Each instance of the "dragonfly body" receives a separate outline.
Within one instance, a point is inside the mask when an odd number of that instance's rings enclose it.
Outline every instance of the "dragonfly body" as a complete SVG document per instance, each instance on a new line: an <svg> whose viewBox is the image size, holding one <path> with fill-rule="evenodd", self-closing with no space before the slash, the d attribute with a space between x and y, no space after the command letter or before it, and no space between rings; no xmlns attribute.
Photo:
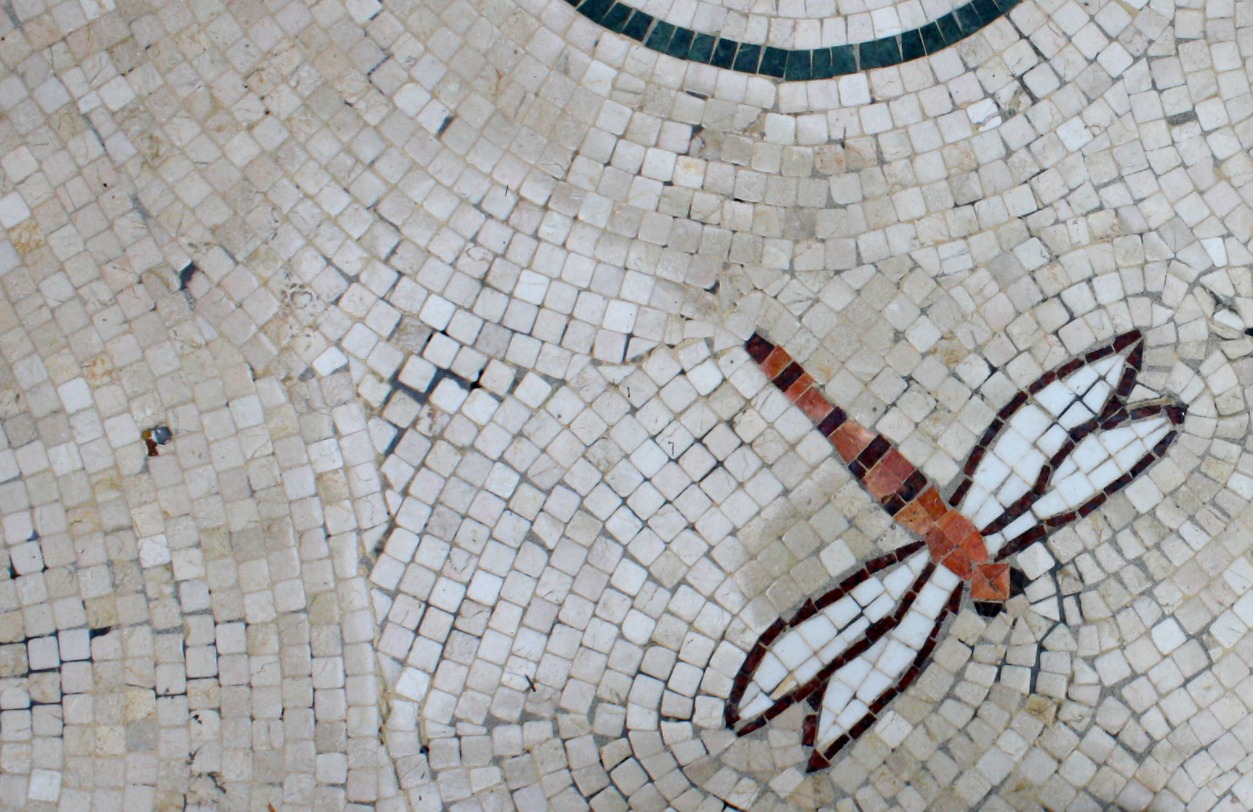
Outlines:
<svg viewBox="0 0 1253 812"><path fill-rule="evenodd" d="M819 598L809 600L788 620L779 619L759 636L735 680L724 711L726 724L743 736L796 703L807 699L812 709L805 722L804 742L812 747L809 770L827 766L832 755L871 726L879 712L918 676L937 642L947 617L956 612L966 591L979 606L995 606L1011 597L1011 570L1005 559L1056 528L1092 511L1164 454L1185 414L1182 406L1162 401L1126 406L1142 360L1143 336L1133 331L1043 376L1003 408L969 458L949 499L882 436L856 422L826 398L819 386L786 351L755 333L745 348L773 384L810 417L852 473L891 516L919 539L869 562Z"/></svg>

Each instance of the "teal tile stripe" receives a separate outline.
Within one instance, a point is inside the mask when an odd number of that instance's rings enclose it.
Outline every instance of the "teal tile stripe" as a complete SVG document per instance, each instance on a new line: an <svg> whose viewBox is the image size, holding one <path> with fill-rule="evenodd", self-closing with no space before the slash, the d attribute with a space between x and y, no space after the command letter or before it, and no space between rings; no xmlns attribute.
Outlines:
<svg viewBox="0 0 1253 812"><path fill-rule="evenodd" d="M1013 9L1022 0L974 0L918 28L872 41L808 50L792 50L735 41L673 25L616 0L565 0L577 11L591 21L640 43L652 50L677 58L740 72L774 77L792 81L826 79L899 64L933 54L973 34Z"/></svg>

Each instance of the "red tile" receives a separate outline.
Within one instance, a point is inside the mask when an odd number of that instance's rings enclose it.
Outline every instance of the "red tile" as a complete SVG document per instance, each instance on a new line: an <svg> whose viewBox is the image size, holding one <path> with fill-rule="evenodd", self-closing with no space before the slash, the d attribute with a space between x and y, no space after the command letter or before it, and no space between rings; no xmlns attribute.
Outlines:
<svg viewBox="0 0 1253 812"><path fill-rule="evenodd" d="M899 485L903 483L916 472L915 466L900 453L893 448L885 454L876 467L886 469Z"/></svg>
<svg viewBox="0 0 1253 812"><path fill-rule="evenodd" d="M953 509L942 517L927 535L926 539L933 561L945 566L965 580L970 579L976 566L987 561L988 556L985 543L978 531L968 519Z"/></svg>
<svg viewBox="0 0 1253 812"><path fill-rule="evenodd" d="M915 472L914 466L898 452L894 449L890 449L866 475L863 480L866 488L875 498L881 501L895 494L907 478Z"/></svg>
<svg viewBox="0 0 1253 812"><path fill-rule="evenodd" d="M815 385L814 379L806 373L802 372L799 378L789 386L785 393L788 398L794 403L798 403L800 398Z"/></svg>
<svg viewBox="0 0 1253 812"><path fill-rule="evenodd" d="M863 479L863 484L867 491L877 500L881 501L891 496L899 486L900 482L896 481L889 471L882 465L877 465L867 473Z"/></svg>
<svg viewBox="0 0 1253 812"><path fill-rule="evenodd" d="M958 548L957 542L945 532L943 527L935 525L927 534L925 539L933 562L942 563L947 556Z"/></svg>

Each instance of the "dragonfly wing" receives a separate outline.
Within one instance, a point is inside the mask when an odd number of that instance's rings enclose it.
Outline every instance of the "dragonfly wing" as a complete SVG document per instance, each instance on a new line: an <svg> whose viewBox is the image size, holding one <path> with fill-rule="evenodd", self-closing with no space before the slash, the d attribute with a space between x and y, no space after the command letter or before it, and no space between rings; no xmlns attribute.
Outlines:
<svg viewBox="0 0 1253 812"><path fill-rule="evenodd" d="M1181 405L1158 403L1138 406L1078 428L1046 468L1046 483L1037 490L1038 496L1027 511L996 532L985 537L988 547L999 561L1020 551L1034 541L1045 536L1048 528L1060 527L1095 510L1112 495L1126 486L1164 455L1177 436L1176 427L1184 421L1185 409Z"/></svg>
<svg viewBox="0 0 1253 812"><path fill-rule="evenodd" d="M833 754L875 722L875 715L916 677L935 644L941 627L948 614L955 611L960 598L961 579L945 567L936 567L920 589L916 599L895 625L862 654L846 663L830 676L814 728L814 750L809 764L811 771L826 766Z"/></svg>
<svg viewBox="0 0 1253 812"><path fill-rule="evenodd" d="M1032 490L1043 467L1067 439L1068 433L1053 416L1036 404L1028 402L1019 409L975 468L970 487L959 508L979 529L985 529Z"/></svg>
<svg viewBox="0 0 1253 812"><path fill-rule="evenodd" d="M741 734L747 733L821 687L832 672L867 652L890 628L891 622L914 602L929 570L934 568L924 544L918 541L870 562L817 600L808 601L788 622L777 621L758 639L736 678L725 711L726 723Z"/></svg>
<svg viewBox="0 0 1253 812"><path fill-rule="evenodd" d="M1107 426L1095 429L1076 441L1073 448L1055 468L1047 489L1032 506L1031 511L1036 521L1054 526L1066 523L1093 510L1110 495L1123 487L1164 453L1177 434L1173 429L1183 418L1182 408L1155 404L1133 412ZM1143 412L1137 419L1131 419L1136 411Z"/></svg>
<svg viewBox="0 0 1253 812"><path fill-rule="evenodd" d="M1116 410L1134 386L1142 360L1143 340L1138 332L1121 335L1110 343L1049 372L1022 391L1000 412L965 465L965 474L951 500L986 535L993 535L1024 514L1035 500L1051 459L1067 442L1073 429Z"/></svg>

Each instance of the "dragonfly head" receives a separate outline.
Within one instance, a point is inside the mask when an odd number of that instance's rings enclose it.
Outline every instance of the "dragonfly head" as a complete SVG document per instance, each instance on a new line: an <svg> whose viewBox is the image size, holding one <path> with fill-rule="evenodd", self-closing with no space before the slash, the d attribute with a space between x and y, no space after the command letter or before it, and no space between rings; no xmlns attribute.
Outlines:
<svg viewBox="0 0 1253 812"><path fill-rule="evenodd" d="M980 615L991 618L1003 611L1007 601L1023 592L1026 585L1026 576L1020 569L1003 562L990 562L977 568L971 584L971 596L974 607Z"/></svg>

